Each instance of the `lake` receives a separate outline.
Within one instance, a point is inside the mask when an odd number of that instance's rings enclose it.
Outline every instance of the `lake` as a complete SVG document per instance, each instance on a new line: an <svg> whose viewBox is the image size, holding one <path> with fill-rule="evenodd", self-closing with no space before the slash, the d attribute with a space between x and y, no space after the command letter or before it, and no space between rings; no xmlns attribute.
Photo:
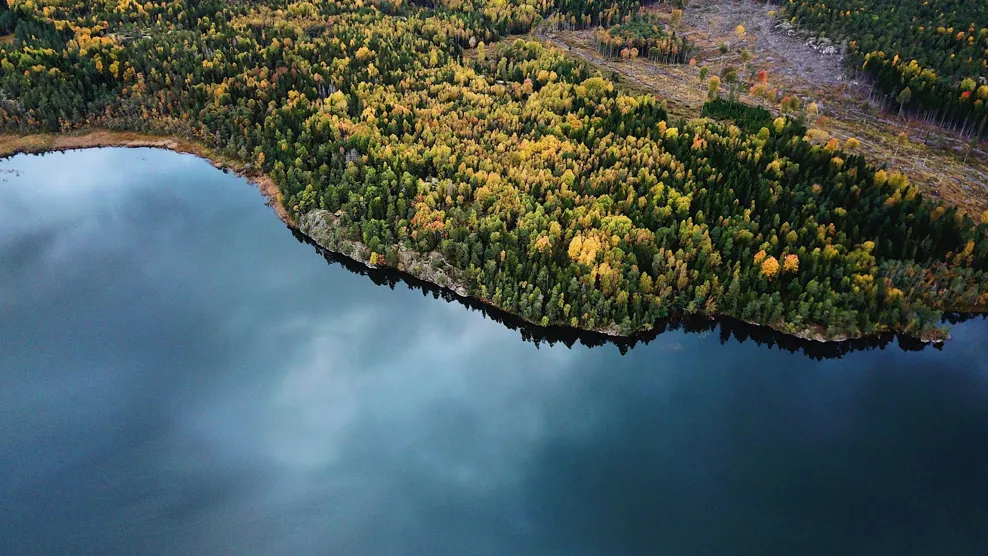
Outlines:
<svg viewBox="0 0 988 556"><path fill-rule="evenodd" d="M526 327L381 273L361 274L354 265L333 264L286 229L253 186L192 156L150 149L101 149L8 158L0 168L0 554L315 554L560 554L986 554L988 546L988 322L977 318L957 325L941 350L890 339L822 350L787 340L736 327L675 326L631 348Z"/></svg>

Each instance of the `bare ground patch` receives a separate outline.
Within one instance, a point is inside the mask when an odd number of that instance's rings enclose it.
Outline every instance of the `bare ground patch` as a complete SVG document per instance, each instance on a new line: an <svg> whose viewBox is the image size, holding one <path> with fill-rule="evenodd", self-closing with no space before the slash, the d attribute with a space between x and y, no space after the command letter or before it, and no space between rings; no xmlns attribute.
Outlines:
<svg viewBox="0 0 988 556"><path fill-rule="evenodd" d="M808 126L820 129L843 142L852 137L861 142L855 151L866 156L873 164L902 172L931 195L957 206L977 220L988 207L988 147L983 143L972 146L969 140L942 128L879 110L869 102L870 84L846 76L839 44L833 45L833 54L823 54L826 45L811 45L807 39L778 26L778 20L769 13L775 6L747 1L696 0L685 8L681 23L673 27L670 5L657 4L644 8L696 45L696 66L659 64L646 59L609 59L596 52L592 30L558 31L545 25L535 33L545 41L596 66L607 74L618 73L625 87L637 92L650 92L666 102L672 117L697 118L706 97L707 84L700 77L700 67L706 67L710 76L719 74L724 67L732 66L738 69L743 83L737 97L744 103L763 106L776 114L780 113L779 99L787 95L799 97L804 107L816 102L820 114L808 118ZM755 81L755 74L765 69L771 93L766 97L749 94L748 89ZM752 60L744 62L740 53L743 48L752 54ZM745 27L743 38L736 33L738 25ZM722 43L728 46L727 54L721 52Z"/></svg>

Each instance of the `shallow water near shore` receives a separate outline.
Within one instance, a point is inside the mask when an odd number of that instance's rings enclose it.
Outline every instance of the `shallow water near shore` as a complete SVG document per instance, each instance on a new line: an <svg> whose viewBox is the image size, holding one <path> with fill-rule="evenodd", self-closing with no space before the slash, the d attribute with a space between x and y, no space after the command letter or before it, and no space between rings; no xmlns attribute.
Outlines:
<svg viewBox="0 0 988 556"><path fill-rule="evenodd" d="M0 160L0 532L0 554L884 554L981 554L988 536L988 320L959 323L942 349L904 350L896 340L858 345L831 353L813 353L782 338L738 341L751 331L689 326L663 332L645 344L589 346L448 300L425 285L326 261L312 246L299 241L244 179L223 173L197 157L150 149L95 149Z"/></svg>

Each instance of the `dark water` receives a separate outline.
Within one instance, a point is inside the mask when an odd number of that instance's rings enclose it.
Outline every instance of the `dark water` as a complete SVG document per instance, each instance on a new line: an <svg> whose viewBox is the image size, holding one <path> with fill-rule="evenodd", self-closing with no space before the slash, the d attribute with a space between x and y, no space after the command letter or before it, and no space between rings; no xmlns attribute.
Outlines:
<svg viewBox="0 0 988 556"><path fill-rule="evenodd" d="M248 184L192 157L159 151L107 149L0 161L0 554L566 554L987 554L988 544L988 323L979 319L957 325L943 350L903 351L897 342L824 360L710 332L669 331L622 354L618 348L537 344L479 312L400 285L392 290L325 260L290 234Z"/></svg>

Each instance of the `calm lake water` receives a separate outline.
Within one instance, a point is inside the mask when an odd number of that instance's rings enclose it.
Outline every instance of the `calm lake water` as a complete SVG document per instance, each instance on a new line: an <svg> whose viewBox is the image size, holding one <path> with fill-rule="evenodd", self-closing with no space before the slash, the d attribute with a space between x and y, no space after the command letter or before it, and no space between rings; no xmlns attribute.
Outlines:
<svg viewBox="0 0 988 556"><path fill-rule="evenodd" d="M943 350L904 351L897 342L828 359L735 338L723 331L668 331L633 349L541 343L479 311L397 284L393 289L327 261L282 225L250 184L191 156L146 149L102 149L0 160L0 554L314 554L563 554L988 554L988 323L980 319L957 325Z"/></svg>

